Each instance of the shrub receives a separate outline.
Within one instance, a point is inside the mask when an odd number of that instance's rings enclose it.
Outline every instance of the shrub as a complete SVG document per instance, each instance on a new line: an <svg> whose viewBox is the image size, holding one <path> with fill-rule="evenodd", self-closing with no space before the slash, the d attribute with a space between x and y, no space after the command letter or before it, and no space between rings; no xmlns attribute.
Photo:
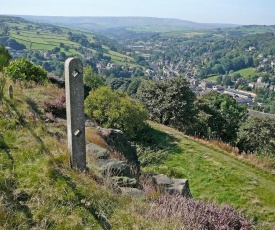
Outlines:
<svg viewBox="0 0 275 230"><path fill-rule="evenodd" d="M46 113L51 113L53 116L62 118L66 118L66 99L65 94L62 94L61 96L53 100L48 100L44 102L45 110Z"/></svg>
<svg viewBox="0 0 275 230"><path fill-rule="evenodd" d="M100 126L107 128L111 128L120 129L130 138L134 138L138 132L144 127L144 122L147 118L147 113L143 106L137 102L132 100L125 94L121 93L118 91L112 91L107 87L102 87L90 92L89 96L85 100L85 110L87 114L90 118L95 120Z"/></svg>
<svg viewBox="0 0 275 230"><path fill-rule="evenodd" d="M205 229L210 230L219 229L248 230L252 229L252 225L251 221L247 220L245 216L237 211L232 207L228 206L218 207L217 205L204 203L201 201L196 201L192 199L187 199L179 195L171 195L165 194L151 201L151 208L148 213L148 218L154 218L152 219L162 220L166 219L177 224L177 228L190 230L197 229Z"/></svg>
<svg viewBox="0 0 275 230"><path fill-rule="evenodd" d="M29 62L26 58L22 57L16 61L12 62L9 66L4 68L4 75L9 77L15 82L19 80L19 81L23 81L25 84L29 82L42 83L46 80L47 76L47 73L45 69L44 69L40 66L36 66L31 62Z"/></svg>
<svg viewBox="0 0 275 230"><path fill-rule="evenodd" d="M1 45L0 48L0 71L2 71L4 67L8 66L10 61L12 58L11 54L9 52L4 46L5 45Z"/></svg>

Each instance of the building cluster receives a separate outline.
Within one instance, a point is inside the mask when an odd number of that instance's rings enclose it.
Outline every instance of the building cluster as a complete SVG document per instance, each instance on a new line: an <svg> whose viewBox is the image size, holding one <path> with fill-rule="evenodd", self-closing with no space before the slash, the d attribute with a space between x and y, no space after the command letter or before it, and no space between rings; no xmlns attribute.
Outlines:
<svg viewBox="0 0 275 230"><path fill-rule="evenodd" d="M217 92L222 94L226 94L232 96L238 104L244 104L250 106L260 105L260 104L254 101L256 94L230 88L226 88L211 81L204 80L200 82L198 80L194 79L189 79L190 86L193 92L197 94L198 95L204 95L211 92Z"/></svg>

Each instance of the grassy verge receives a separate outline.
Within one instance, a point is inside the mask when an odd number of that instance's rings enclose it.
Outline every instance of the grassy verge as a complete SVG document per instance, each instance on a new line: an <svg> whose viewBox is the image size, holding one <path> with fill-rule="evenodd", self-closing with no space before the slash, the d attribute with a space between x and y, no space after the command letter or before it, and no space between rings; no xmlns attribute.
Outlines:
<svg viewBox="0 0 275 230"><path fill-rule="evenodd" d="M220 204L229 204L243 211L257 222L269 222L270 225L275 224L275 179L271 172L251 164L245 160L241 160L237 157L216 148L202 144L192 139L173 129L153 123L149 123L155 128L164 132L172 138L176 138L177 146L181 149L177 152L166 150L166 157L159 163L146 165L142 170L166 174L178 178L189 178L191 191L195 199L200 199L204 201L216 201Z"/></svg>

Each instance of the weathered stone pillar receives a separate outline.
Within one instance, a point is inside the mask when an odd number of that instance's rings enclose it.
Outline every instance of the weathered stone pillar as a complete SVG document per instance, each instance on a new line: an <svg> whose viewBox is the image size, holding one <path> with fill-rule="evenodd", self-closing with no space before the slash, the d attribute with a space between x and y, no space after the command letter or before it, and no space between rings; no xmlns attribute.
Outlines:
<svg viewBox="0 0 275 230"><path fill-rule="evenodd" d="M84 104L84 95L83 72L83 65L81 60L74 58L68 58L65 63L65 78L66 100L67 128L68 142L68 146L71 156L71 167L81 170L86 170L86 157L85 134L85 127Z"/></svg>
<svg viewBox="0 0 275 230"><path fill-rule="evenodd" d="M13 86L11 85L9 85L8 90L8 94L11 99L13 98Z"/></svg>

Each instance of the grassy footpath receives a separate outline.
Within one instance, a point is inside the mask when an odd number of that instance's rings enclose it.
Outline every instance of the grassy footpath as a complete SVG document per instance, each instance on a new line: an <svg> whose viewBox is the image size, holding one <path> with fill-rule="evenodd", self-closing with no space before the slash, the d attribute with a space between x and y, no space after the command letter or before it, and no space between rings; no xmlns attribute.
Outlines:
<svg viewBox="0 0 275 230"><path fill-rule="evenodd" d="M226 152L222 151L203 145L175 130L155 123L150 123L153 127L165 132L176 138L176 144L182 149L175 154L171 153L161 163L148 165L143 169L146 171L151 171L168 174L171 176L179 178L188 178L192 194L195 199L201 199L204 201L216 201L220 204L229 204L244 211L248 216L258 222L262 222L266 221L275 225L275 177L270 171L259 168Z"/></svg>

